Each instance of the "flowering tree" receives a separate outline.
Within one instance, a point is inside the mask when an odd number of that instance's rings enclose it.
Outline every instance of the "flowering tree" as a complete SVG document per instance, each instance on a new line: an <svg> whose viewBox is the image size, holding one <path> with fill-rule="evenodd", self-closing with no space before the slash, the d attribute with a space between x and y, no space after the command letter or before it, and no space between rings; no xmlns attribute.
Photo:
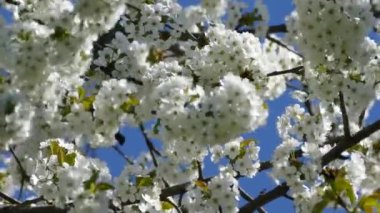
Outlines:
<svg viewBox="0 0 380 213"><path fill-rule="evenodd" d="M0 138L2 151L0 181L1 212L200 212L265 212L264 205L280 197L290 198L299 212L322 212L325 207L332 205L343 208L348 212L380 212L380 119L372 123L366 122L370 109L380 97L380 47L370 36L377 32L377 20L380 16L380 0L294 0L295 9L284 21L284 25L268 26L269 17L264 1L256 0L254 10L244 10L244 3L236 0L203 0L199 5L183 7L174 0L147 0L143 1L121 0L0 0L2 6L13 13L13 23L0 22ZM258 152L266 148L264 142L259 144L253 139L240 137L244 133L253 131L266 124L269 110L266 101L276 99L288 89L298 104L287 106L285 113L277 119L277 130L282 142L276 149L271 161L259 161ZM121 125L126 124L134 125L142 131L148 151L136 159L131 159L120 151L119 145L124 143L124 137L120 132ZM125 158L125 167L120 177L112 177L105 163L86 154L87 147L108 147L114 149ZM251 178L263 170L269 171L279 186L264 192L257 197L251 197L239 184L239 178ZM209 158L220 168L215 176L206 177L202 174L205 169L204 159ZM22 201L18 197L26 192L32 197ZM158 139L163 146L156 147L151 139Z"/></svg>

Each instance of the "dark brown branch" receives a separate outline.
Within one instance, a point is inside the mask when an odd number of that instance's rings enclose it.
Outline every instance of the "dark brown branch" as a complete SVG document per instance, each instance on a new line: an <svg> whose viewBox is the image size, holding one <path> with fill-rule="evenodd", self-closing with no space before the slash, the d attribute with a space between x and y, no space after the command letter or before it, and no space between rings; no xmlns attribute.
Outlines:
<svg viewBox="0 0 380 213"><path fill-rule="evenodd" d="M339 92L340 107L342 115L343 123L344 135L346 139L349 139L351 136L349 124L349 121L346 109L343 93L341 92Z"/></svg>
<svg viewBox="0 0 380 213"><path fill-rule="evenodd" d="M196 161L198 172L198 180L203 180L203 178L202 165L200 161Z"/></svg>
<svg viewBox="0 0 380 213"><path fill-rule="evenodd" d="M42 201L47 201L42 197L44 196L42 196L29 200L27 200L21 203L22 206L28 206L32 204L35 204Z"/></svg>
<svg viewBox="0 0 380 213"><path fill-rule="evenodd" d="M270 191L264 194L260 195L255 199L243 206L239 209L239 213L250 213L258 209L268 203L280 197L284 196L288 192L289 188L286 183L284 183L276 187Z"/></svg>
<svg viewBox="0 0 380 213"><path fill-rule="evenodd" d="M312 116L314 115L314 112L313 112L311 100L308 97L304 102L305 108L306 108L308 113ZM309 89L308 85L304 84L303 85L303 91L309 95L310 93L309 94Z"/></svg>
<svg viewBox="0 0 380 213"><path fill-rule="evenodd" d="M240 187L238 189L241 196L241 197L247 201L253 201L253 198L246 192L245 191L245 190Z"/></svg>
<svg viewBox="0 0 380 213"><path fill-rule="evenodd" d="M16 5L16 6L21 4L20 3L20 2L13 0L5 0L5 2L9 4Z"/></svg>
<svg viewBox="0 0 380 213"><path fill-rule="evenodd" d="M291 196L287 194L283 195L283 197L291 201L294 201L294 198Z"/></svg>
<svg viewBox="0 0 380 213"><path fill-rule="evenodd" d="M167 188L162 190L160 197L164 198L167 197L185 193L187 192L187 187L191 185L191 182L187 182L185 183L184 183L173 186ZM260 162L260 167L259 171L263 171L272 168L272 163L269 161L265 161L261 163ZM213 178L211 177L207 177L209 178L205 178L202 180L207 182L211 180Z"/></svg>
<svg viewBox="0 0 380 213"><path fill-rule="evenodd" d="M260 162L260 165L259 172L269 169L271 169L273 166L271 162L269 161L262 161L264 162Z"/></svg>
<svg viewBox="0 0 380 213"><path fill-rule="evenodd" d="M278 24L280 25L275 25L269 26L267 33L269 34L278 33L286 33L287 31L286 25L284 24Z"/></svg>
<svg viewBox="0 0 380 213"><path fill-rule="evenodd" d="M354 146L358 144L362 140L368 137L375 132L379 130L380 130L380 120L377 120L377 121L367 126L353 135L351 138L347 139L344 140L339 143L327 153L322 157L322 166L326 165L332 161L340 157L341 153Z"/></svg>
<svg viewBox="0 0 380 213"><path fill-rule="evenodd" d="M360 127L364 126L363 125L364 120L366 111L368 109L365 108L361 113L359 116L358 121L359 128Z"/></svg>
<svg viewBox="0 0 380 213"><path fill-rule="evenodd" d="M67 213L67 210L55 207L56 206L38 206L34 207L26 206L28 207L20 206L7 206L3 207L0 207L0 213Z"/></svg>
<svg viewBox="0 0 380 213"><path fill-rule="evenodd" d="M282 33L286 33L287 31L286 25L284 24L281 24L277 25L273 25L268 27L268 29L267 34ZM241 33L246 32L254 34L255 33L255 29L237 29L237 32Z"/></svg>
<svg viewBox="0 0 380 213"><path fill-rule="evenodd" d="M295 74L302 74L304 67L302 66L298 66L290 69L279 71L275 71L267 74L268 77L280 75L292 73Z"/></svg>
<svg viewBox="0 0 380 213"><path fill-rule="evenodd" d="M17 200L9 196L2 192L0 192L0 197L11 204L20 204L20 201Z"/></svg>
<svg viewBox="0 0 380 213"><path fill-rule="evenodd" d="M373 0L370 0L371 10L375 18L380 18L380 11L377 11L374 3Z"/></svg>

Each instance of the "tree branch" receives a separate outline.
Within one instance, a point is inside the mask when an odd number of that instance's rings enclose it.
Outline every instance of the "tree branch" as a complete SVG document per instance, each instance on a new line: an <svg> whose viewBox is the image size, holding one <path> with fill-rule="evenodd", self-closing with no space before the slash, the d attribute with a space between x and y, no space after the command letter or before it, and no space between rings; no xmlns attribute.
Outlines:
<svg viewBox="0 0 380 213"><path fill-rule="evenodd" d="M258 209L264 205L280 197L284 196L288 192L289 188L286 183L284 183L276 187L270 191L264 194L260 195L255 199L243 206L239 209L239 213L250 213Z"/></svg>
<svg viewBox="0 0 380 213"><path fill-rule="evenodd" d="M18 198L20 199L22 195L23 191L24 183L25 181L29 181L30 177L28 176L19 159L16 155L12 147L9 147L9 151L10 151L18 166L19 170L21 174L21 182L20 186L21 185Z"/></svg>
<svg viewBox="0 0 380 213"><path fill-rule="evenodd" d="M152 142L149 138L145 131L145 129L143 125L141 124L140 123L139 127L142 133L145 140L147 146L151 155L154 166L157 167L158 165L158 164L156 157L156 153L159 156L161 156L161 153L157 151Z"/></svg>
<svg viewBox="0 0 380 213"><path fill-rule="evenodd" d="M11 204L20 204L20 201L17 200L11 197L0 191L0 197Z"/></svg>
<svg viewBox="0 0 380 213"><path fill-rule="evenodd" d="M198 180L203 180L204 176L203 178L202 163L201 162L197 160L196 162L197 166L198 174Z"/></svg>
<svg viewBox="0 0 380 213"><path fill-rule="evenodd" d="M27 207L23 206L6 206L0 208L0 213L67 213L67 210L63 209L53 206L38 206L34 207L28 206Z"/></svg>
<svg viewBox="0 0 380 213"><path fill-rule="evenodd" d="M322 166L324 166L336 159L341 155L341 153L354 146L358 144L362 140L366 138L375 132L379 130L380 130L380 119L375 122L367 126L353 135L351 138L347 139L344 140L339 143L327 153L322 157Z"/></svg>
<svg viewBox="0 0 380 213"><path fill-rule="evenodd" d="M349 139L351 136L350 130L348 117L345 104L343 93L340 91L339 93L340 107L342 115L343 123L344 135L346 139Z"/></svg>
<svg viewBox="0 0 380 213"><path fill-rule="evenodd" d="M127 163L132 165L133 163L133 162L130 158L129 160L128 156L116 145L111 147L114 149L124 160L125 158L125 160Z"/></svg>
<svg viewBox="0 0 380 213"><path fill-rule="evenodd" d="M275 76L280 75L292 73L295 74L302 74L304 67L302 66L298 66L290 69L279 71L275 71L267 74L267 77Z"/></svg>
<svg viewBox="0 0 380 213"><path fill-rule="evenodd" d="M273 25L268 27L267 35L268 34L280 33L284 33L288 32L285 24L280 24L278 25ZM253 34L255 33L255 29L243 29L239 30L238 28L237 32L243 33L244 32L252 33Z"/></svg>

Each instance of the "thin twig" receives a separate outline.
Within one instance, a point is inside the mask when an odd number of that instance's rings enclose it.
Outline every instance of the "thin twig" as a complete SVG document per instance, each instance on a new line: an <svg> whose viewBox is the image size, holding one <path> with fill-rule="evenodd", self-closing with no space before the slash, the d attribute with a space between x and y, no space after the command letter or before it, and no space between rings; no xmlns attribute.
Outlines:
<svg viewBox="0 0 380 213"><path fill-rule="evenodd" d="M18 197L18 199L20 199L23 193L24 183L25 181L29 181L29 177L30 178L27 174L21 163L19 159L16 155L13 149L11 148L13 147L9 147L9 149L14 159L15 159L19 169L21 173L21 178L20 189Z"/></svg>
<svg viewBox="0 0 380 213"><path fill-rule="evenodd" d="M342 115L343 123L344 134L347 140L348 139L351 137L351 136L349 124L349 121L346 109L343 93L341 92L339 92L340 106L341 111Z"/></svg>
<svg viewBox="0 0 380 213"><path fill-rule="evenodd" d="M289 200L294 201L294 198L287 194L283 195L283 197L287 198Z"/></svg>
<svg viewBox="0 0 380 213"><path fill-rule="evenodd" d="M292 73L295 74L302 74L302 70L305 68L302 66L298 66L290 69L279 71L275 71L267 74L267 77L275 76L280 75Z"/></svg>
<svg viewBox="0 0 380 213"><path fill-rule="evenodd" d="M343 207L346 211L347 212L351 212L348 208L346 203L344 201L341 196L339 196L335 191L335 193L337 197L337 201L339 205Z"/></svg>
<svg viewBox="0 0 380 213"><path fill-rule="evenodd" d="M142 124L140 124L139 127L142 133L145 140L147 146L149 150L150 154L151 155L154 166L156 167L158 166L158 162L156 158L156 153L159 157L161 155L155 148L152 142L149 138L145 131L145 130Z"/></svg>
<svg viewBox="0 0 380 213"><path fill-rule="evenodd" d="M132 165L133 164L134 164L132 160L128 158L128 156L119 148L121 147L119 147L115 145L116 146L112 146L112 147L122 158L126 160L126 162Z"/></svg>
<svg viewBox="0 0 380 213"><path fill-rule="evenodd" d="M266 38L274 43L278 44L279 46L283 47L291 52L292 52L298 56L302 58L304 57L299 53L294 50L287 45L285 44L281 41L273 37L268 34L267 34Z"/></svg>
<svg viewBox="0 0 380 213"><path fill-rule="evenodd" d="M273 25L268 27L268 29L267 34L282 33L286 33L287 31L286 25L284 24L281 24L277 25ZM255 33L255 29L237 29L241 27L242 26L238 26L236 30L237 32L241 33L246 32L254 34Z"/></svg>

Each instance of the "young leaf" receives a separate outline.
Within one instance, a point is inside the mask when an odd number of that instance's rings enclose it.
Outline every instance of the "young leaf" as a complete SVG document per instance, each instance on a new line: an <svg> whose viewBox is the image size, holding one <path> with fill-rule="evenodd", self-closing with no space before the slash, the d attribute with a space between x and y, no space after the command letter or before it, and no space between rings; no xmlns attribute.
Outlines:
<svg viewBox="0 0 380 213"><path fill-rule="evenodd" d="M161 201L161 206L162 210L166 210L164 211L169 210L170 210L174 208L175 208L174 205L167 201Z"/></svg>
<svg viewBox="0 0 380 213"><path fill-rule="evenodd" d="M101 182L96 185L96 189L100 191L113 190L115 187L112 185L108 183L104 182Z"/></svg>
<svg viewBox="0 0 380 213"><path fill-rule="evenodd" d="M195 180L195 185L201 189L203 191L208 191L208 186L206 182L201 180L197 180L196 182Z"/></svg>
<svg viewBox="0 0 380 213"><path fill-rule="evenodd" d="M74 153L67 154L64 159L65 162L71 166L74 166L76 157L76 153L72 152Z"/></svg>
<svg viewBox="0 0 380 213"><path fill-rule="evenodd" d="M153 179L151 177L139 176L136 179L136 183L138 187L143 187L152 186L153 184Z"/></svg>
<svg viewBox="0 0 380 213"><path fill-rule="evenodd" d="M97 188L96 186L96 182L99 176L100 171L93 170L92 173L91 177L86 181L83 182L84 187L85 189L91 191L89 192L95 193Z"/></svg>
<svg viewBox="0 0 380 213"><path fill-rule="evenodd" d="M77 88L77 89L79 100L83 100L84 96L85 98L86 93L85 89L81 86Z"/></svg>

